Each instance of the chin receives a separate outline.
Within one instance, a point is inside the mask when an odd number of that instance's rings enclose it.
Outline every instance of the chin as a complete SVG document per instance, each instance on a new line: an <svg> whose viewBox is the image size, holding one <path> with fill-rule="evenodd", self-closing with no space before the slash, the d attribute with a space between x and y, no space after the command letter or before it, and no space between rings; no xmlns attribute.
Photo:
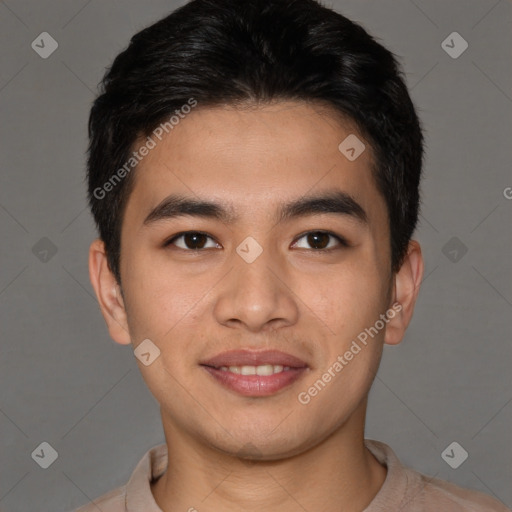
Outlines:
<svg viewBox="0 0 512 512"><path fill-rule="evenodd" d="M215 449L232 456L250 460L277 460L299 454L314 446L318 439L320 432L313 429L306 430L303 423L299 431L295 422L288 422L281 417L277 420L271 422L267 421L224 424L216 434L209 433L203 437Z"/></svg>

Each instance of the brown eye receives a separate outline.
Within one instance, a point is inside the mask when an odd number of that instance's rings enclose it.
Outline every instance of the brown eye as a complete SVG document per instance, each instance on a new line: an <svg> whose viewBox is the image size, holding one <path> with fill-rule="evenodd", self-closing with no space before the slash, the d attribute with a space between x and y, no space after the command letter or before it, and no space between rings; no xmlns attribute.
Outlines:
<svg viewBox="0 0 512 512"><path fill-rule="evenodd" d="M311 247L318 249L324 249L328 246L331 236L326 233L320 232L315 233L311 233L307 235L307 240Z"/></svg>
<svg viewBox="0 0 512 512"><path fill-rule="evenodd" d="M348 247L348 243L341 237L332 233L324 231L312 231L303 235L302 235L294 245L299 248L314 249L320 251L328 251L331 249L335 249L341 247ZM306 245L299 245L299 241L305 239L306 241ZM331 243L334 239L334 244Z"/></svg>
<svg viewBox="0 0 512 512"><path fill-rule="evenodd" d="M204 233L200 232L195 232L191 231L178 234L165 243L165 246L174 245L179 248L185 250L199 250L207 248L214 248L218 246L211 237ZM213 245L207 246L208 240L212 240Z"/></svg>

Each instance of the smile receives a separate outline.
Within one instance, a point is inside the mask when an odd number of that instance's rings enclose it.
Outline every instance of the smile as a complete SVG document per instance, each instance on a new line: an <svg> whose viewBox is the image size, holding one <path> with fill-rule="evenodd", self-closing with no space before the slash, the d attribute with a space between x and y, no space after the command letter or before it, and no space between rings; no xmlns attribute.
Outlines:
<svg viewBox="0 0 512 512"><path fill-rule="evenodd" d="M265 365L253 366L249 365L239 366L228 366L230 367L223 366L219 370L231 372L235 374L246 375L250 375L267 376L286 371L290 370L290 367L281 365L263 364Z"/></svg>
<svg viewBox="0 0 512 512"><path fill-rule="evenodd" d="M214 381L222 386L243 396L256 397L270 396L291 385L304 375L309 368L305 361L296 356L276 350L255 351L251 350L234 350L218 354L202 362L201 366L213 377Z"/></svg>

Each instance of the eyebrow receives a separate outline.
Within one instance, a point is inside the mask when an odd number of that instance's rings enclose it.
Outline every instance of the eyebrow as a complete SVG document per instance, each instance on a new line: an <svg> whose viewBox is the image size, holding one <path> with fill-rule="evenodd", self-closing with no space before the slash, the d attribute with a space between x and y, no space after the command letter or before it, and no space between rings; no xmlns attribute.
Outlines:
<svg viewBox="0 0 512 512"><path fill-rule="evenodd" d="M310 196L305 196L282 205L278 210L275 222L280 223L294 218L322 214L334 214L351 217L363 224L368 224L368 217L362 206L350 195L342 191L334 191L328 193ZM218 220L230 224L236 223L239 217L234 212L232 207L227 207L221 203L216 201L203 200L177 194L172 194L161 201L145 218L143 225L149 225L158 221L171 219L183 216L192 216Z"/></svg>

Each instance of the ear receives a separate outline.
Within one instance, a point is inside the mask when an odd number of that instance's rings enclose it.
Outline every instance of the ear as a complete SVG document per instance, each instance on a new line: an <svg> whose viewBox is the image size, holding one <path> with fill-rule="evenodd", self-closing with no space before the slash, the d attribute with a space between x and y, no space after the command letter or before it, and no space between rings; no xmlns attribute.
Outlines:
<svg viewBox="0 0 512 512"><path fill-rule="evenodd" d="M121 289L108 265L104 242L99 239L95 239L91 244L89 251L89 274L91 283L95 291L100 307L102 313L107 325L111 338L119 344L128 345L131 341L128 330L127 317L124 303L121 292Z"/></svg>
<svg viewBox="0 0 512 512"><path fill-rule="evenodd" d="M419 243L412 239L409 244L407 252L401 267L394 277L394 287L392 299L393 309L396 314L392 317L388 314L389 321L387 325L384 340L386 344L395 345L400 343L403 337L413 315L414 308L419 291L424 269L423 259Z"/></svg>

